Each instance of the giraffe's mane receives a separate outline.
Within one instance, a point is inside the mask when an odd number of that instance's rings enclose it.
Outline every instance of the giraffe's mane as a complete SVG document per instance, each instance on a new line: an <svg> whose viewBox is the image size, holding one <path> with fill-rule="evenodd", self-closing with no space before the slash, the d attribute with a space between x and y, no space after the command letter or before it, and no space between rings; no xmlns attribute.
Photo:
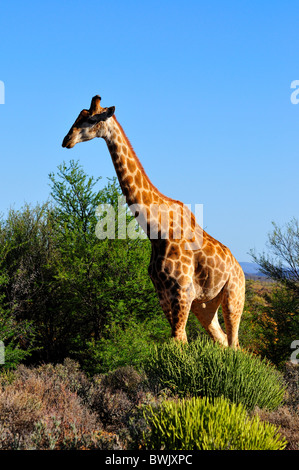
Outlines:
<svg viewBox="0 0 299 470"><path fill-rule="evenodd" d="M174 202L178 204L182 205L182 202L168 197L163 194L153 185L145 171L143 166L135 152L135 151L132 145L123 128L117 119L115 115L111 116L115 121L121 132L127 144L133 155L135 160L138 165L140 170L143 175L147 180L151 187L159 196L168 201Z"/></svg>
<svg viewBox="0 0 299 470"><path fill-rule="evenodd" d="M113 115L113 119L114 119L122 134L129 148L133 154L135 159L138 164L140 169L145 176L147 176L142 164L141 163L137 155L136 154L132 145L123 128L117 119L115 115Z"/></svg>

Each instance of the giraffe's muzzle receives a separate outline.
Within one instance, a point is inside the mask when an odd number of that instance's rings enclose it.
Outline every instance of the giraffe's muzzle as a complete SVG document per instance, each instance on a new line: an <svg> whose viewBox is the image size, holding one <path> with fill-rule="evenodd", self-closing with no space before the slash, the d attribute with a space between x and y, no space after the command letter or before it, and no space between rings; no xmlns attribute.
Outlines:
<svg viewBox="0 0 299 470"><path fill-rule="evenodd" d="M62 143L62 147L65 148L71 148L74 146L71 143L69 136L65 136L65 137Z"/></svg>

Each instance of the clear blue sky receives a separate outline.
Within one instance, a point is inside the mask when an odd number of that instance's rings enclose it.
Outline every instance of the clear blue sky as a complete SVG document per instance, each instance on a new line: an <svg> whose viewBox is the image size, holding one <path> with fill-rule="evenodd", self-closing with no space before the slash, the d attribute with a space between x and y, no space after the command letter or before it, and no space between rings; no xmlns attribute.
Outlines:
<svg viewBox="0 0 299 470"><path fill-rule="evenodd" d="M204 204L204 228L213 236L228 246L239 261L251 261L248 250L264 251L272 220L282 225L298 214L299 186L299 106L291 103L291 81L299 79L299 18L298 3L294 1L257 0L245 1L157 0L79 1L11 1L3 0L0 7L0 79L5 85L5 104L0 105L1 138L0 211L5 213L10 206L20 208L24 202L44 202L49 196L49 172L55 172L62 160L78 159L89 175L112 177L115 173L105 142L97 139L68 150L61 148L62 139L81 109L89 106L92 95L101 94L103 106L116 106L116 115L126 132L152 182L165 194L188 204Z"/></svg>

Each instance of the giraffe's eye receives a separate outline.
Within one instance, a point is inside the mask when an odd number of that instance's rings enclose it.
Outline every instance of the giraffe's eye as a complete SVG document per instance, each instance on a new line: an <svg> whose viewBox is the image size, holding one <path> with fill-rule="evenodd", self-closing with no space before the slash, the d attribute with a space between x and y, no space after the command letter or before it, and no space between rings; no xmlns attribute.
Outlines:
<svg viewBox="0 0 299 470"><path fill-rule="evenodd" d="M87 119L87 123L93 124L97 123L97 120L93 117L91 117Z"/></svg>

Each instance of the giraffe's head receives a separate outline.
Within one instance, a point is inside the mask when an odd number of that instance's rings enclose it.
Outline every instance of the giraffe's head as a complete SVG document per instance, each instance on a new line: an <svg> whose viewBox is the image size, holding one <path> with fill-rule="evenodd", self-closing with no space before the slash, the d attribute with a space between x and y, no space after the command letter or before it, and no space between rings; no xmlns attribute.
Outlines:
<svg viewBox="0 0 299 470"><path fill-rule="evenodd" d="M90 140L96 137L101 137L105 138L108 134L109 131L107 121L114 113L116 107L103 108L99 105L101 99L98 95L94 97L93 96L89 110L85 109L82 110L63 141L62 146L68 148L72 148L77 143Z"/></svg>

